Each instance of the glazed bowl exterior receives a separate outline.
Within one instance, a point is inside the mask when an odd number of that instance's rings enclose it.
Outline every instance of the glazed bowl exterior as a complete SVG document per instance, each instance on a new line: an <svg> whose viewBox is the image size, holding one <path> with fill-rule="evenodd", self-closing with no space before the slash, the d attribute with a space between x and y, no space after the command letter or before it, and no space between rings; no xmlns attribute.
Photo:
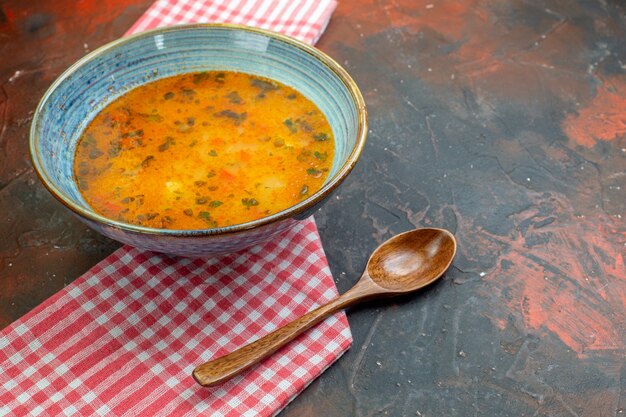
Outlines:
<svg viewBox="0 0 626 417"><path fill-rule="evenodd" d="M115 41L100 48L81 59L61 75L44 95L34 115L30 133L30 150L33 164L42 182L53 195L90 227L113 239L139 248L176 255L198 257L233 252L264 242L291 227L311 214L342 182L356 163L364 144L367 130L367 114L362 96L353 80L338 64L317 49L291 38L263 30L236 25L216 24L196 24L157 29ZM86 203L78 189L73 170L74 153L81 133L92 119L109 103L129 90L151 81L184 73L215 70L237 71L273 79L296 89L315 103L329 121L335 138L335 155L331 171L323 187L317 192L288 209L254 221L225 227L194 230L165 230L132 225L107 218L97 213Z"/></svg>

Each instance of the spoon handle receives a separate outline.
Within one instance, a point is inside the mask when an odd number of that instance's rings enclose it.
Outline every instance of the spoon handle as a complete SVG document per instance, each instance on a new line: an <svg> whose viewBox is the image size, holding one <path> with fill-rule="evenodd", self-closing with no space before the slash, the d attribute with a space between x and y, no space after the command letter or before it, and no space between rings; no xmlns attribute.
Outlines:
<svg viewBox="0 0 626 417"><path fill-rule="evenodd" d="M262 360L329 315L375 293L374 285L368 278L365 283L362 279L349 291L332 301L313 310L299 318L257 340L226 355L200 365L193 370L193 378L202 386L213 386L221 383L248 369Z"/></svg>

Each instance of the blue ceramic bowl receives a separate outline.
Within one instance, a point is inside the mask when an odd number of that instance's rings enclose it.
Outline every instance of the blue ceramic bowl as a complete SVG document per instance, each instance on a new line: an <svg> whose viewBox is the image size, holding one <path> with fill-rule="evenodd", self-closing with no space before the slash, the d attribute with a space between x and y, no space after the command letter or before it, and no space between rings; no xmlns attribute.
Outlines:
<svg viewBox="0 0 626 417"><path fill-rule="evenodd" d="M262 242L284 231L312 213L346 177L356 163L364 144L367 130L367 116L364 101L355 83L339 65L317 49L291 38L263 30L234 25L214 24L199 24L157 29L115 41L100 48L81 59L61 75L45 94L35 113L30 134L30 151L34 166L42 182L52 194L89 226L112 239L144 249L178 255L196 257L237 251ZM313 101L328 119L335 137L335 155L331 172L324 186L316 193L290 208L258 220L232 226L198 230L164 230L128 224L106 218L92 210L80 194L73 171L74 152L81 133L98 112L113 100L131 89L154 80L178 74L209 70L228 70L248 73L269 78L293 87Z"/></svg>

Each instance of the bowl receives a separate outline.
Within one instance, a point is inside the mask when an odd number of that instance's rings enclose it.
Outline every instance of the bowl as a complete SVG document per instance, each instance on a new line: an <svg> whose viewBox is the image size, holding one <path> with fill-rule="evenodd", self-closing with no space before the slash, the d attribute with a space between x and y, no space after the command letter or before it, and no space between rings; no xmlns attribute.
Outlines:
<svg viewBox="0 0 626 417"><path fill-rule="evenodd" d="M147 250L182 256L201 257L235 252L266 241L292 227L313 213L343 181L357 162L365 141L367 129L367 115L363 97L348 73L329 57L317 49L292 38L264 30L237 25L219 24L195 24L156 29L117 40L99 48L81 59L64 72L45 93L34 114L30 134L30 152L34 167L44 186L82 221L95 230L117 241ZM292 87L314 102L327 118L335 138L335 155L330 173L321 189L300 202L284 210L260 219L230 226L193 230L158 229L125 223L104 217L93 210L84 200L78 188L73 169L74 154L81 133L92 119L109 103L131 89L154 80L184 73L213 70L230 70L269 78Z"/></svg>

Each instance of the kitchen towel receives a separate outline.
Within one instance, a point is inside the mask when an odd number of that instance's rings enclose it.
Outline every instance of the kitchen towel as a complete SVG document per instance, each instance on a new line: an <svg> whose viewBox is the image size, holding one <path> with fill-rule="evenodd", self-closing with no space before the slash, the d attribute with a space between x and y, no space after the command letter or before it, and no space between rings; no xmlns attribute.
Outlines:
<svg viewBox="0 0 626 417"><path fill-rule="evenodd" d="M205 259L171 257L124 246L36 308L0 332L0 416L55 416L60 415L101 416L265 416L277 413L349 348L352 340L345 313L338 313L308 331L251 370L217 387L203 388L192 379L191 372L195 366L251 342L337 296L335 287L313 218L308 218L285 234L269 242L238 253ZM142 16L128 33L181 23L204 22L231 22L270 29L313 43L323 31L336 5L335 1L205 0L159 0Z"/></svg>

